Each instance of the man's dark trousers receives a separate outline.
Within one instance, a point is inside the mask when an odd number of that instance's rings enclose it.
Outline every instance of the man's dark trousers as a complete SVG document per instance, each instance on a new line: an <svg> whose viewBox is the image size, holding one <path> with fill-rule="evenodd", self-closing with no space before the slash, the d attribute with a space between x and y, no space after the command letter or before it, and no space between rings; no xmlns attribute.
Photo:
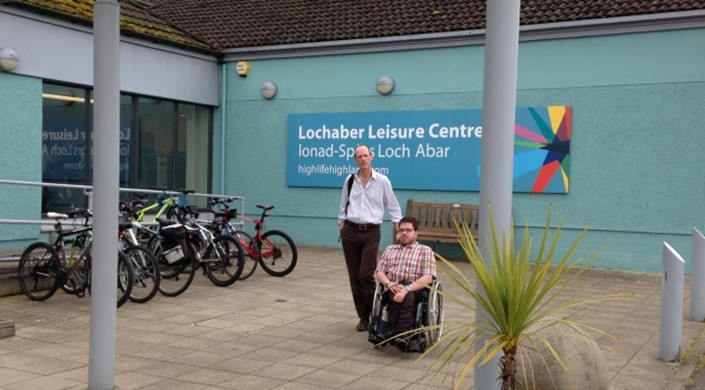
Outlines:
<svg viewBox="0 0 705 390"><path fill-rule="evenodd" d="M387 308L389 317L388 322L395 332L393 333L401 333L413 329L414 322L415 320L417 296L415 291L408 292L401 303L393 302L394 293L389 290L385 291L385 299L387 299L388 304Z"/></svg>
<svg viewBox="0 0 705 390"><path fill-rule="evenodd" d="M342 231L342 245L347 267L352 295L357 314L360 319L367 319L371 313L376 285L374 278L374 273L376 269L380 238L380 230L379 225L357 225L346 222Z"/></svg>

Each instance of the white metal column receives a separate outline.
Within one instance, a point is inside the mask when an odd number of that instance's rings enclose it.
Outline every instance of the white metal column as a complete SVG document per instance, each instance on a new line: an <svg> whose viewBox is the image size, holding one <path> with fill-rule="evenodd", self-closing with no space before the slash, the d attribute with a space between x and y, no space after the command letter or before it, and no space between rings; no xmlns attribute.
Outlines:
<svg viewBox="0 0 705 390"><path fill-rule="evenodd" d="M516 111L516 95L520 0L492 1L488 0L487 5L484 72L483 113L483 132L481 152L480 203L479 226L479 245L484 258L488 259L490 249L487 240L491 235L488 210L491 207L496 233L500 237L511 228L514 144L514 131ZM488 389L499 388L498 357L483 365L475 365L474 389ZM476 313L478 321L486 318L486 314L478 304Z"/></svg>
<svg viewBox="0 0 705 390"><path fill-rule="evenodd" d="M94 239L92 251L92 267L89 363L89 379L88 388L92 390L113 389L116 342L116 315L117 255L119 180L119 64L120 8L117 0L95 0L94 5L94 142L93 175L94 215L93 225Z"/></svg>

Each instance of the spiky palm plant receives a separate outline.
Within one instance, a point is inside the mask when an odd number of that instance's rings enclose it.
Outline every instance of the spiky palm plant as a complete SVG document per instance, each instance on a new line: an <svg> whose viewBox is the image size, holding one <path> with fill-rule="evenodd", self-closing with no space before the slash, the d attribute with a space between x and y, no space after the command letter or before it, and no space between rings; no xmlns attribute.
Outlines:
<svg viewBox="0 0 705 390"><path fill-rule="evenodd" d="M426 352L424 356L440 348L440 352L429 369L439 371L459 355L469 353L454 388L459 389L476 363L485 364L502 352L500 360L501 389L515 389L517 385L517 357L522 346L536 347L544 345L563 368L567 369L564 362L548 341L537 332L552 324L563 323L577 330L584 329L600 330L576 322L570 318L577 307L612 299L624 299L624 295L614 294L601 297L568 301L560 301L561 292L575 280L589 265L583 256L573 259L576 250L589 228L584 228L567 250L558 258L557 249L562 226L562 220L555 229L551 229L551 213L550 211L534 258L533 241L527 225L524 230L520 245L517 249L513 229L500 238L495 232L495 226L490 211L491 235L489 242L489 258L485 259L469 228L465 225L457 226L460 236L460 243L466 257L476 274L477 284L454 264L439 255L439 270L462 291L461 298L439 291L446 301L453 301L470 310L475 310L475 301L484 312L484 316L477 316L476 321L446 324L443 338Z"/></svg>

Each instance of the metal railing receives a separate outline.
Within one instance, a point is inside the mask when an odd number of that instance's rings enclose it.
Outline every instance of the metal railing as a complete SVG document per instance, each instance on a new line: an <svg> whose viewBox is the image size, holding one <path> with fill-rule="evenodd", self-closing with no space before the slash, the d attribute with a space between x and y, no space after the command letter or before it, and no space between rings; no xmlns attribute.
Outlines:
<svg viewBox="0 0 705 390"><path fill-rule="evenodd" d="M244 197L233 195L226 195L203 193L190 193L186 195L178 191L137 188L126 188L120 187L119 192L163 195L182 196L190 196L210 198L230 198L240 202L240 210L244 212L245 203ZM65 184L9 180L0 179L0 184L45 187L54 187L83 190L87 200L88 208L91 209L93 202L92 186L86 185ZM45 218L40 220L3 219L0 218L0 224L23 224L42 225L42 231L49 232L54 232L53 226L57 221ZM0 262L5 262L18 261L21 254L0 255ZM233 221L233 224L243 226L245 221ZM51 228L44 228L44 226L51 226Z"/></svg>

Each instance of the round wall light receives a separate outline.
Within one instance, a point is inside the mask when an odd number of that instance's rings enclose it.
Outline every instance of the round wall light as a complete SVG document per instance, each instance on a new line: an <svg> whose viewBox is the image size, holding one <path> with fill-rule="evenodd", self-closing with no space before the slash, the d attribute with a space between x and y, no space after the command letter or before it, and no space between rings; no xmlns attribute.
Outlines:
<svg viewBox="0 0 705 390"><path fill-rule="evenodd" d="M391 76L383 75L378 80L376 86L377 91L382 95L386 95L390 94L393 90L395 85L394 84L394 80Z"/></svg>
<svg viewBox="0 0 705 390"><path fill-rule="evenodd" d="M277 92L277 87L275 83L271 81L267 81L262 85L261 90L261 94L265 99L270 100L274 98L276 96Z"/></svg>
<svg viewBox="0 0 705 390"><path fill-rule="evenodd" d="M16 69L18 65L19 61L18 57L16 53L13 49L7 48L0 48L0 70L7 71L5 72L10 72Z"/></svg>

